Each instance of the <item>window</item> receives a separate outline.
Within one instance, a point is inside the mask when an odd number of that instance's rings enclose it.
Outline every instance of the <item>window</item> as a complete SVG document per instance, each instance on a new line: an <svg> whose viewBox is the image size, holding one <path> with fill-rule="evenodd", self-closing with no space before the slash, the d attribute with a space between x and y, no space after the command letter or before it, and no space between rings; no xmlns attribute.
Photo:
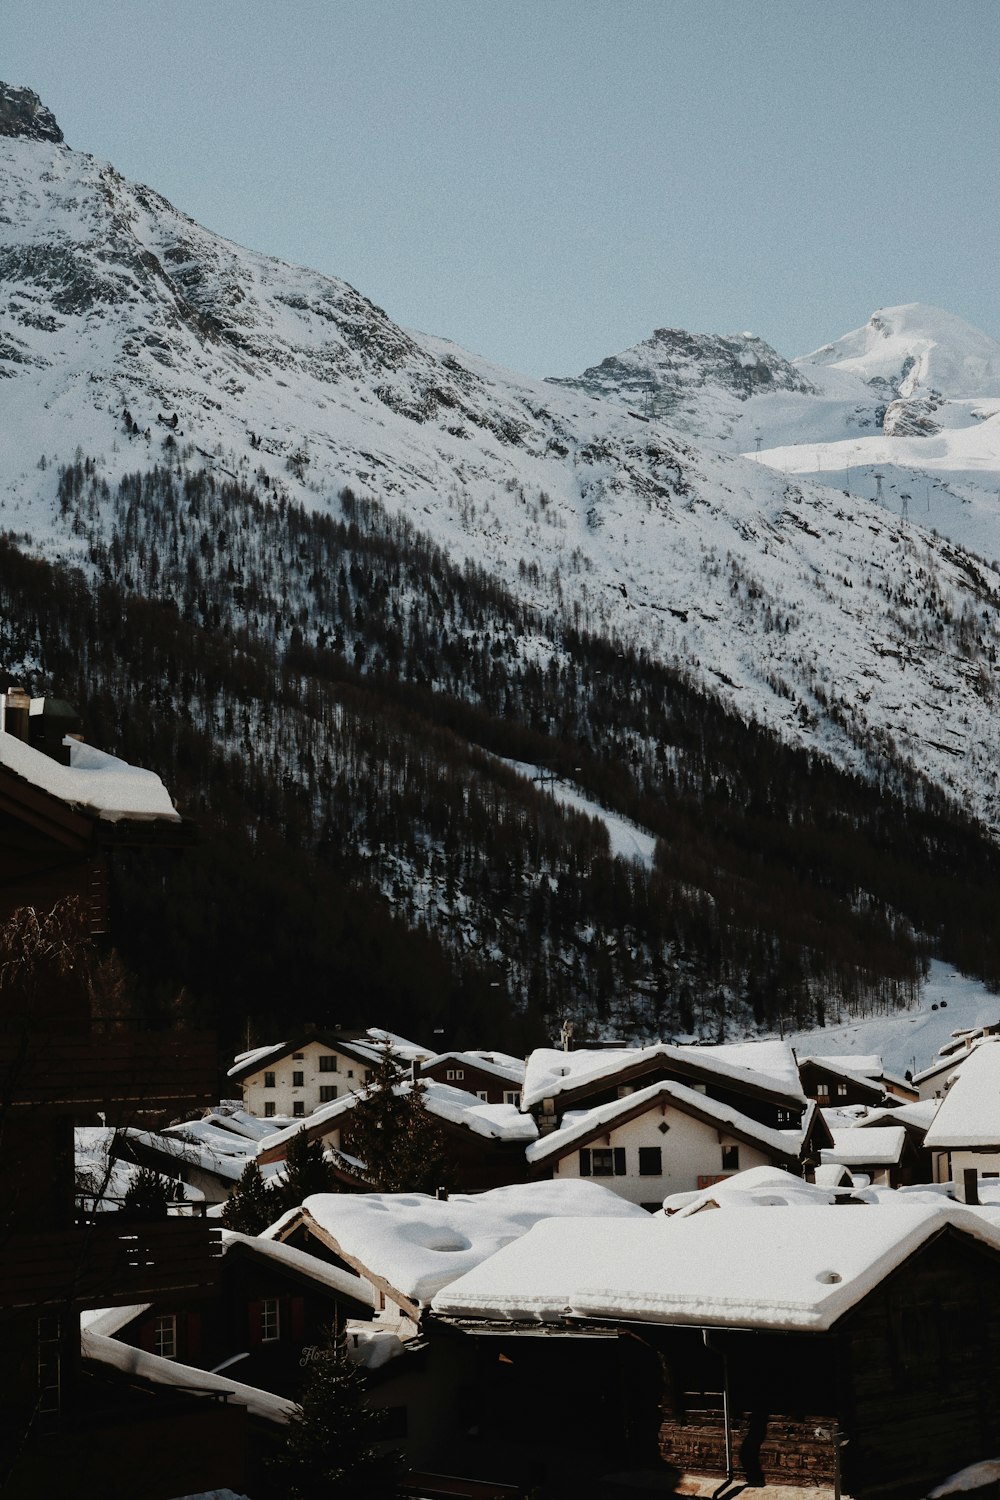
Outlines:
<svg viewBox="0 0 1000 1500"><path fill-rule="evenodd" d="M279 1301L276 1297L262 1300L261 1307L261 1342L276 1342L280 1337L280 1314Z"/></svg>
<svg viewBox="0 0 1000 1500"><path fill-rule="evenodd" d="M722 1170L725 1172L734 1172L739 1171L739 1147L736 1145L724 1145L722 1148Z"/></svg>
<svg viewBox="0 0 1000 1500"><path fill-rule="evenodd" d="M326 1072L337 1071L337 1058L335 1055L325 1054L319 1056L319 1072Z"/></svg>
<svg viewBox="0 0 1000 1500"><path fill-rule="evenodd" d="M449 1081L464 1080L464 1069L451 1068L446 1070L446 1079Z"/></svg>
<svg viewBox="0 0 1000 1500"><path fill-rule="evenodd" d="M600 1148L592 1149L582 1148L579 1154L579 1176L614 1176L627 1174L625 1148Z"/></svg>
<svg viewBox="0 0 1000 1500"><path fill-rule="evenodd" d="M176 1329L176 1315L165 1315L155 1318L153 1332L153 1353L167 1359L175 1359L177 1352Z"/></svg>
<svg viewBox="0 0 1000 1500"><path fill-rule="evenodd" d="M476 1090L476 1098L483 1102L489 1102L488 1090Z"/></svg>
<svg viewBox="0 0 1000 1500"><path fill-rule="evenodd" d="M777 1123L778 1127L788 1126L796 1124L793 1112L790 1110L779 1108L777 1111Z"/></svg>
<svg viewBox="0 0 1000 1500"><path fill-rule="evenodd" d="M354 1078L354 1073L353 1069L348 1069L346 1073L346 1078Z"/></svg>
<svg viewBox="0 0 1000 1500"><path fill-rule="evenodd" d="M836 1093L838 1098L845 1098L848 1093L848 1087L846 1083L841 1082L836 1085Z"/></svg>
<svg viewBox="0 0 1000 1500"><path fill-rule="evenodd" d="M818 1100L823 1100L829 1098L829 1084L823 1081L817 1081L816 1090Z"/></svg>
<svg viewBox="0 0 1000 1500"><path fill-rule="evenodd" d="M305 1103L302 1099L293 1101L292 1111L293 1117L304 1117L305 1113Z"/></svg>
<svg viewBox="0 0 1000 1500"><path fill-rule="evenodd" d="M276 1085L275 1081L276 1075L274 1071L265 1071L264 1076L264 1088L274 1088Z"/></svg>
<svg viewBox="0 0 1000 1500"><path fill-rule="evenodd" d="M293 1061L300 1061L304 1059L304 1054L301 1052L294 1052L292 1055Z"/></svg>
<svg viewBox="0 0 1000 1500"><path fill-rule="evenodd" d="M504 1090L504 1104L519 1105L520 1101L520 1090Z"/></svg>
<svg viewBox="0 0 1000 1500"><path fill-rule="evenodd" d="M269 1100L264 1103L264 1118L272 1118L275 1116L276 1108L274 1101Z"/></svg>
<svg viewBox="0 0 1000 1500"><path fill-rule="evenodd" d="M662 1176L662 1151L660 1147L639 1147L639 1172L641 1176Z"/></svg>
<svg viewBox="0 0 1000 1500"><path fill-rule="evenodd" d="M304 1087L304 1070L295 1070L292 1075L292 1086L297 1088Z"/></svg>
<svg viewBox="0 0 1000 1500"><path fill-rule="evenodd" d="M320 1103L332 1102L337 1098L338 1090L336 1085L320 1085L319 1092Z"/></svg>

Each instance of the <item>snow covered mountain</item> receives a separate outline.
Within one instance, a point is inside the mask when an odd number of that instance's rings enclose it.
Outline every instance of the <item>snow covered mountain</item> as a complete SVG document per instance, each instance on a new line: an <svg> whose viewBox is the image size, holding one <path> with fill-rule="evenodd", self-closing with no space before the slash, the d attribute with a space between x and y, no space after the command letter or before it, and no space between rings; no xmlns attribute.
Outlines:
<svg viewBox="0 0 1000 1500"><path fill-rule="evenodd" d="M862 328L788 364L759 340L683 334L668 329L574 378L555 383L588 391L646 414L652 409L696 440L728 452L744 452L785 474L808 477L884 506L992 559L1000 555L1000 342L942 309L916 303L878 310ZM741 363L752 372L741 379Z"/></svg>
<svg viewBox="0 0 1000 1500"><path fill-rule="evenodd" d="M92 542L59 508L55 469L83 451L110 492L126 474L158 462L245 480L323 511L346 484L406 517L457 561L480 564L528 603L681 667L744 714L868 777L883 775L892 760L947 792L990 827L1000 827L1000 724L996 659L1000 640L1000 573L883 509L744 457L695 448L665 416L647 420L620 401L511 374L436 338L404 331L348 284L235 246L195 224L155 193L61 142L56 124L31 95L6 89L0 148L0 387L5 418L0 434L0 522L47 556L87 563ZM864 376L823 355L794 369L755 339L695 341L672 333L649 341L653 357L678 374L676 391L697 389L704 360L717 408L798 410L845 411L849 403L811 390L831 372L877 404ZM95 529L110 528L110 508L96 503Z"/></svg>

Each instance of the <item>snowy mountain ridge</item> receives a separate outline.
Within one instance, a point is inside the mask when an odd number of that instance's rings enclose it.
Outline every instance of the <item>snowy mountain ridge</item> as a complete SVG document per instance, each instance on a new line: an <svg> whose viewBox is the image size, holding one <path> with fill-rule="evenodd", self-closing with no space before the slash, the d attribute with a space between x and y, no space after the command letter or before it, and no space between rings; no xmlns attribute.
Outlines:
<svg viewBox="0 0 1000 1500"><path fill-rule="evenodd" d="M868 776L890 775L893 760L944 790L992 828L1000 827L1000 730L997 667L1000 627L1000 572L881 509L744 458L696 448L665 419L644 420L606 398L505 372L441 339L406 332L346 283L235 246L195 224L156 194L53 138L0 137L0 384L6 416L0 438L2 524L51 557L87 564L88 546L56 504L54 468L82 449L110 488L127 473L159 463L233 476L323 510L345 484L406 516L454 559L484 566L523 600L681 666L749 718ZM729 398L749 408L764 400L823 403L793 369L756 340L713 352L733 377ZM783 387L777 395L738 401L739 381Z"/></svg>

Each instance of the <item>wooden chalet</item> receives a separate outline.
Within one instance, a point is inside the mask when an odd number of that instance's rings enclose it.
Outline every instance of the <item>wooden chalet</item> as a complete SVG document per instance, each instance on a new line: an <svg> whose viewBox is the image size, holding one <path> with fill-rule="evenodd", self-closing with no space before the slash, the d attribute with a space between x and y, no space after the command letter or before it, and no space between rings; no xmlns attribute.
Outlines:
<svg viewBox="0 0 1000 1500"><path fill-rule="evenodd" d="M1000 1363L1000 1232L967 1209L854 1205L750 1210L705 1211L687 1219L606 1226L544 1224L438 1294L427 1330L430 1341L469 1340L465 1399L477 1417L482 1473L514 1476L529 1468L554 1479L569 1465L588 1468L595 1487L614 1466L700 1494L764 1485L878 1500L915 1500L957 1469L995 1455L1000 1443L1000 1410L992 1396Z"/></svg>
<svg viewBox="0 0 1000 1500"><path fill-rule="evenodd" d="M422 1065L421 1076L467 1091L484 1103L520 1105L525 1066L515 1059L485 1052L473 1052L451 1051L431 1057Z"/></svg>
<svg viewBox="0 0 1000 1500"><path fill-rule="evenodd" d="M429 1081L424 1088L425 1106L447 1142L452 1189L472 1193L527 1180L529 1173L524 1147L535 1138L536 1130L530 1117L521 1116L513 1106L490 1106L453 1087ZM291 1140L303 1129L309 1143L318 1141L333 1151L354 1156L350 1120L357 1096L351 1094L322 1109L311 1118L294 1124L266 1139L256 1157L261 1166L284 1160ZM358 1191L359 1179L340 1172L344 1187ZM363 1177L359 1178L361 1191L366 1189Z"/></svg>
<svg viewBox="0 0 1000 1500"><path fill-rule="evenodd" d="M91 1017L82 986L52 984L0 989L0 1121L5 1152L0 1197L0 1423L4 1495L15 1496L70 1491L52 1477L73 1467L84 1425L90 1446L118 1443L104 1392L81 1369L79 1317L86 1308L136 1303L161 1294L195 1299L211 1296L218 1275L218 1235L203 1221L129 1222L122 1214L102 1214L92 1222L77 1221L74 1188L74 1125L164 1119L208 1103L216 1096L215 1041L202 1034L146 1035L117 1026L109 1033ZM0 918L26 907L45 914L58 902L74 897L91 934L107 929L106 869L113 851L144 844L189 842L190 835L158 778L57 733L28 738L29 720L47 716L16 693L6 695L0 742ZM190 1419L199 1430L213 1431L220 1451L228 1446L226 1415L202 1406ZM146 1412L153 1426L128 1429L139 1448L165 1437L158 1413ZM112 1463L102 1494L118 1495Z"/></svg>
<svg viewBox="0 0 1000 1500"><path fill-rule="evenodd" d="M810 1056L799 1059L799 1071L803 1092L822 1107L845 1108L855 1105L865 1105L872 1108L881 1108L885 1103L888 1092L878 1077L871 1077L860 1071L854 1071L844 1065L844 1060ZM881 1060L877 1058L878 1066L881 1071Z"/></svg>
<svg viewBox="0 0 1000 1500"><path fill-rule="evenodd" d="M342 1330L348 1319L370 1320L374 1313L372 1287L358 1276L337 1270L331 1263L270 1238L222 1231L222 1254L216 1294L210 1299L162 1295L113 1318L113 1336L125 1343L206 1370L229 1369L240 1382L270 1393L296 1397L309 1359L323 1346L330 1328Z"/></svg>
<svg viewBox="0 0 1000 1500"><path fill-rule="evenodd" d="M731 1058L753 1058L752 1048L767 1046L769 1059L774 1059L779 1044L748 1044L742 1048L680 1046L660 1043L642 1048L605 1051L591 1048L563 1054L552 1049L538 1049L528 1060L521 1107L535 1116L540 1134L557 1129L566 1112L594 1109L663 1081L681 1084L767 1127L778 1129L798 1127L807 1106L790 1047L783 1050L787 1066L775 1074Z"/></svg>

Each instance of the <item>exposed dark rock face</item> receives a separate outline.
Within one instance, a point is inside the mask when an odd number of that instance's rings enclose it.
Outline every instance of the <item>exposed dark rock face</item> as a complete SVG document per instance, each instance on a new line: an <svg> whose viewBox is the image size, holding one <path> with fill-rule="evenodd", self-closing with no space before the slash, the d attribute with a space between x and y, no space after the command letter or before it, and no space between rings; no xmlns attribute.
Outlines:
<svg viewBox="0 0 1000 1500"><path fill-rule="evenodd" d="M941 400L933 395L927 398L898 399L890 403L886 410L883 422L884 433L893 436L929 436L941 431L940 424L931 416L941 404Z"/></svg>
<svg viewBox="0 0 1000 1500"><path fill-rule="evenodd" d="M608 358L576 378L559 378L552 383L578 388L596 396L624 395L638 406L651 395L666 415L671 407L697 391L713 388L743 402L755 393L781 390L811 393L814 388L802 374L764 341L752 335L697 335L681 329L656 329L651 338L623 353Z"/></svg>
<svg viewBox="0 0 1000 1500"><path fill-rule="evenodd" d="M65 139L52 113L31 89L0 83L0 136L17 137L25 139L61 143Z"/></svg>

